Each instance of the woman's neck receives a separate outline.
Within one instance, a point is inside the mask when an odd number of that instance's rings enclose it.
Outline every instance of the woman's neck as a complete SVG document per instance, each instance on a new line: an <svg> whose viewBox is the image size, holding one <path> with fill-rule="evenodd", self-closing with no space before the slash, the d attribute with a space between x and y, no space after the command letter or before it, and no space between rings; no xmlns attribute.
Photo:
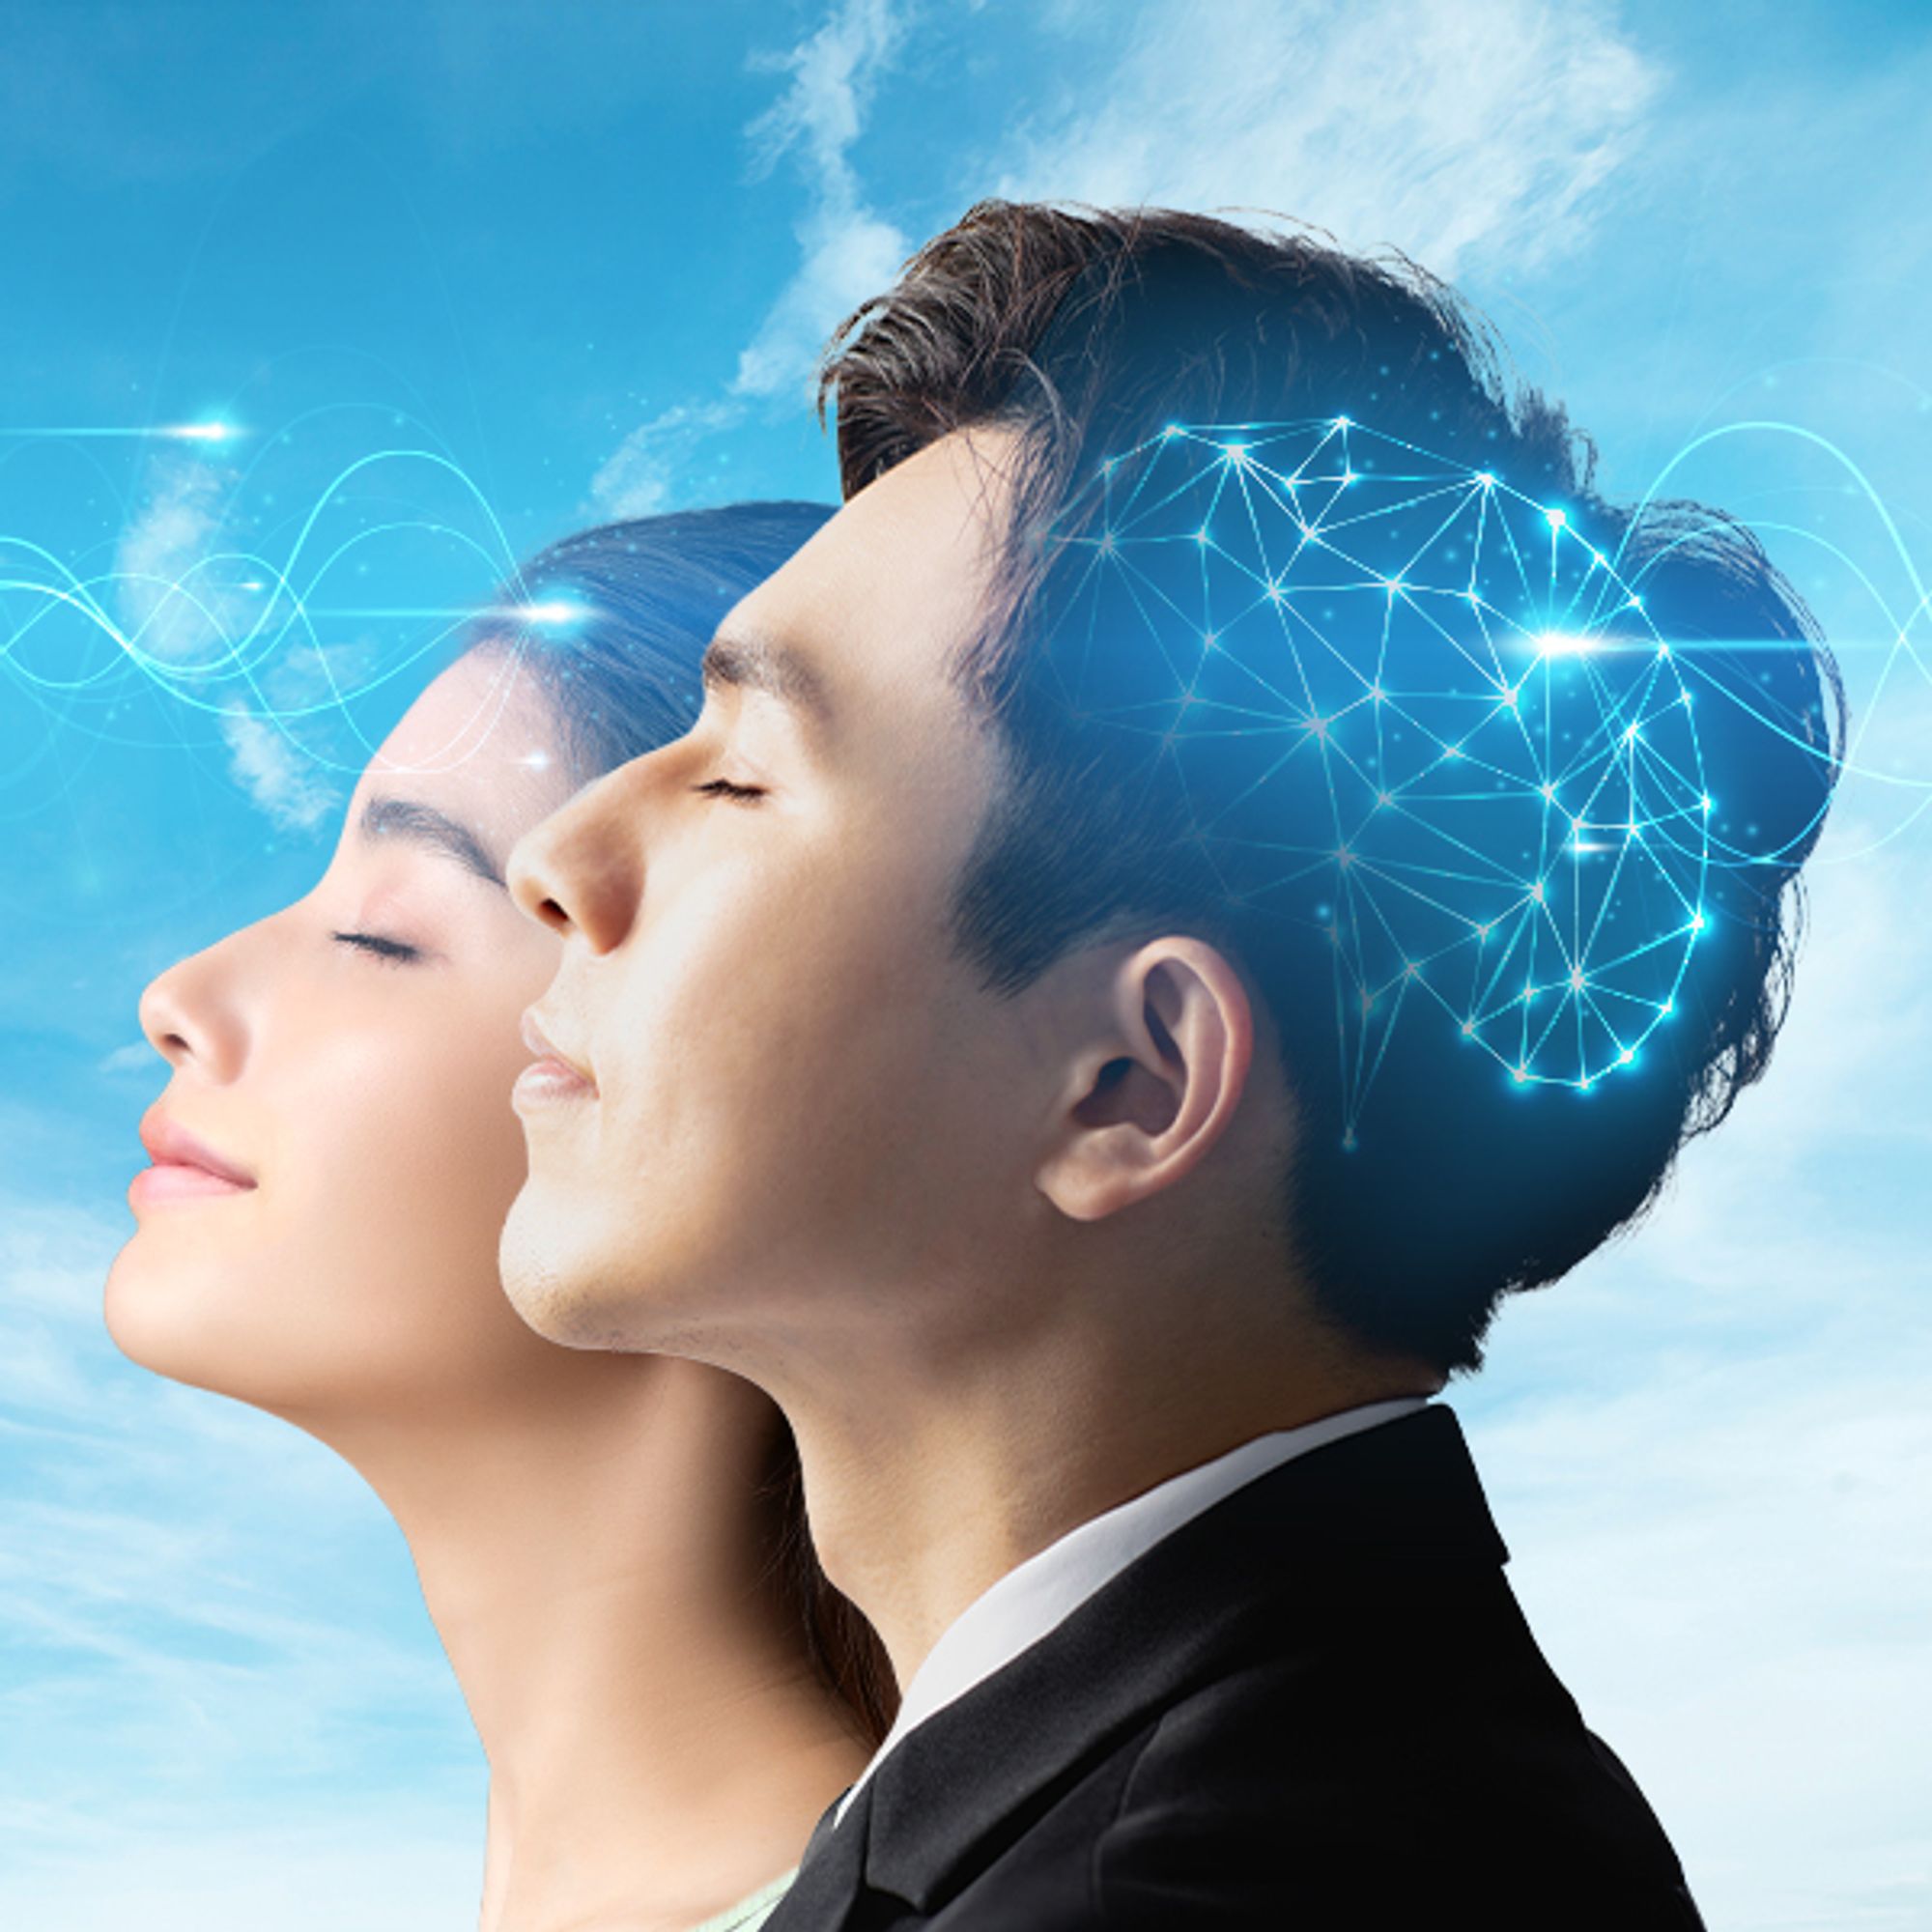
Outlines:
<svg viewBox="0 0 1932 1932"><path fill-rule="evenodd" d="M481 1932L678 1932L729 1906L796 1863L816 1818L862 1767L867 1751L818 1677L770 1583L765 1514L754 1494L772 1425L753 1392L718 1372L662 1358L577 1358L566 1398L476 1416L476 1425L329 1432L393 1511L411 1546L429 1610L457 1676L492 1770Z"/></svg>

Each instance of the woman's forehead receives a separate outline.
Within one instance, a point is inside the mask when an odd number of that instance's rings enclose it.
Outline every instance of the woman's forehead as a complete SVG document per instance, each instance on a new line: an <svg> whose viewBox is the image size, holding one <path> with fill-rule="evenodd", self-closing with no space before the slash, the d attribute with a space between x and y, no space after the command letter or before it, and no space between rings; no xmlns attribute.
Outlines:
<svg viewBox="0 0 1932 1932"><path fill-rule="evenodd" d="M509 843L562 802L570 790L559 724L538 683L512 653L475 649L442 671L417 697L375 753L357 784L352 816L374 792L401 792L455 811Z"/></svg>

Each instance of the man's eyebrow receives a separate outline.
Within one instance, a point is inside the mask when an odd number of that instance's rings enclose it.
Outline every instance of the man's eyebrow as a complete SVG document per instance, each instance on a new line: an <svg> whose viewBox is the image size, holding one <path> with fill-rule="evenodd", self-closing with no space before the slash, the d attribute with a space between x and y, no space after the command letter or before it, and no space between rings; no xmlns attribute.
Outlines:
<svg viewBox="0 0 1932 1932"><path fill-rule="evenodd" d="M437 809L423 803L391 796L376 795L367 800L360 821L360 832L366 838L400 838L455 860L474 875L499 888L506 887L501 867L471 829Z"/></svg>
<svg viewBox="0 0 1932 1932"><path fill-rule="evenodd" d="M761 691L810 715L821 724L829 720L832 709L828 691L818 671L794 651L753 635L720 635L714 638L705 653L700 672L707 693L725 689Z"/></svg>

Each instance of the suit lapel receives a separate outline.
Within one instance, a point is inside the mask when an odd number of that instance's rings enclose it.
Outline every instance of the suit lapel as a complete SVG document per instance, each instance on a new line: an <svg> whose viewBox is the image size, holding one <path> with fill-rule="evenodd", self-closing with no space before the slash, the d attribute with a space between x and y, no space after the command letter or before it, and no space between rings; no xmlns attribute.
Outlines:
<svg viewBox="0 0 1932 1932"><path fill-rule="evenodd" d="M873 1787L870 1781L857 1795L842 1823L838 1821L838 1800L823 1813L802 1858L798 1877L767 1923L767 1932L784 1932L785 1927L810 1928L810 1932L833 1932L844 1925L862 1896L872 1813Z"/></svg>

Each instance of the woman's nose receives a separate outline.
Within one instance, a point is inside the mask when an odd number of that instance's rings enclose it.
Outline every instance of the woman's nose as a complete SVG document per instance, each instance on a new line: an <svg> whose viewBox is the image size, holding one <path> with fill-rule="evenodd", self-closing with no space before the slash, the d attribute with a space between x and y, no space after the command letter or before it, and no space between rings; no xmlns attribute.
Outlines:
<svg viewBox="0 0 1932 1932"><path fill-rule="evenodd" d="M247 1032L234 985L234 941L239 934L169 967L146 987L139 1002L139 1022L149 1042L176 1068L191 1063L211 1079L221 1083L235 1078L246 1055Z"/></svg>
<svg viewBox="0 0 1932 1932"><path fill-rule="evenodd" d="M598 780L523 838L511 853L506 877L513 899L523 912L563 936L582 935L596 954L620 947L636 921L644 884L640 823L648 809L640 794L645 788L641 770L650 760L640 758Z"/></svg>

